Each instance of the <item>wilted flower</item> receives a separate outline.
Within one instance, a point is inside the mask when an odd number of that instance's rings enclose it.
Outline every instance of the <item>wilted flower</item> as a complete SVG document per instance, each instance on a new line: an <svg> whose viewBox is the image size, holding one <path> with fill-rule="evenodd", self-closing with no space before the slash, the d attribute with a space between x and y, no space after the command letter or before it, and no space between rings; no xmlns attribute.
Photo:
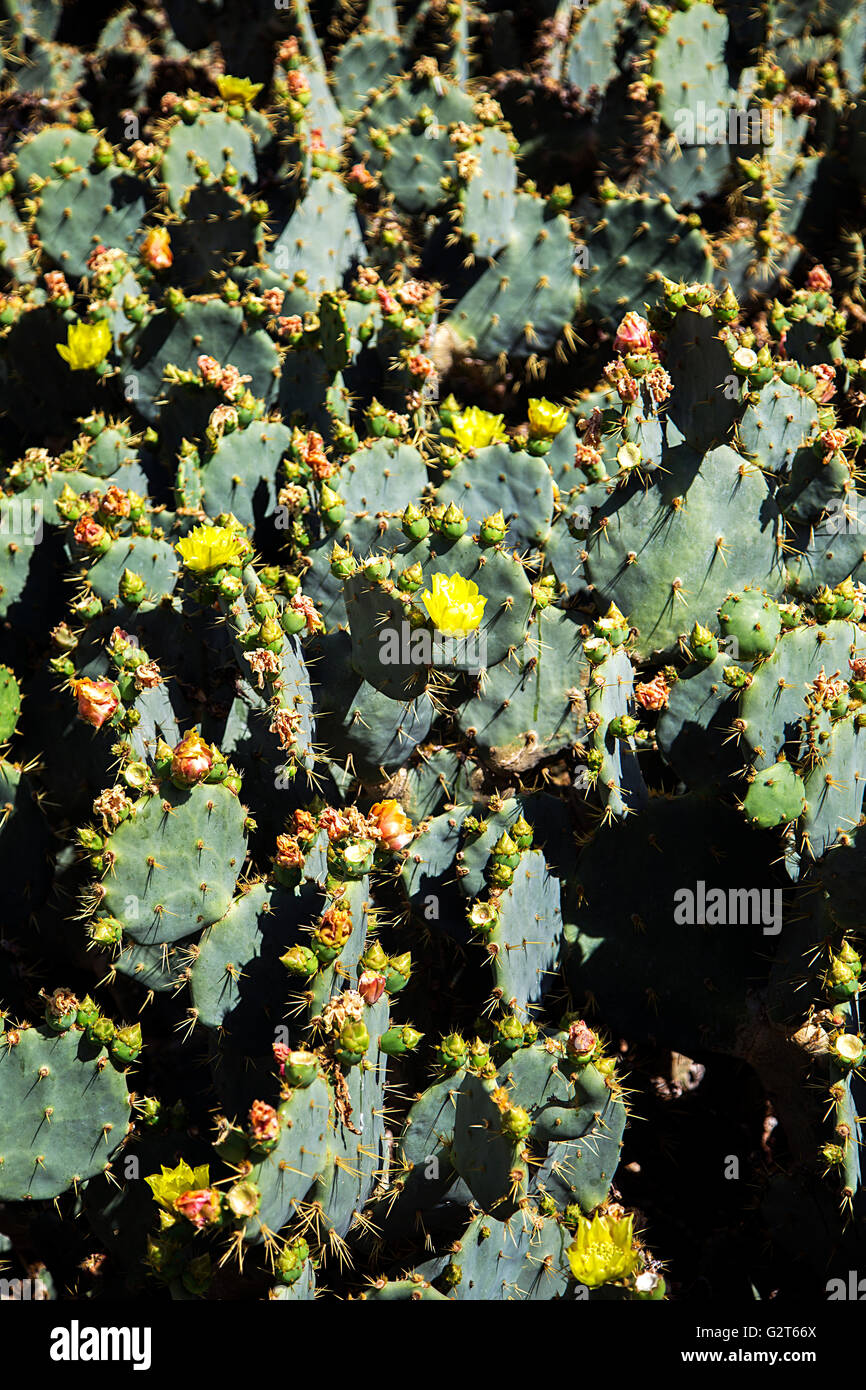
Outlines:
<svg viewBox="0 0 866 1390"><path fill-rule="evenodd" d="M214 760L213 751L200 735L189 730L173 750L171 765L171 777L186 786L191 786L200 781L212 770Z"/></svg>
<svg viewBox="0 0 866 1390"><path fill-rule="evenodd" d="M346 180L350 186L354 184L361 189L369 189L375 187L376 183L375 177L363 162L358 162L350 167Z"/></svg>
<svg viewBox="0 0 866 1390"><path fill-rule="evenodd" d="M414 376L421 378L426 379L434 375L436 371L435 364L430 357L420 353L410 356L407 360L407 366L410 373Z"/></svg>
<svg viewBox="0 0 866 1390"><path fill-rule="evenodd" d="M287 75L287 84L290 95L296 100L303 102L305 97L308 101L311 90L309 81L303 73L296 69L293 69Z"/></svg>
<svg viewBox="0 0 866 1390"><path fill-rule="evenodd" d="M389 799L374 804L370 812L370 819L376 826L381 842L389 849L395 851L402 850L414 837L414 828L411 820L404 812L395 799Z"/></svg>
<svg viewBox="0 0 866 1390"><path fill-rule="evenodd" d="M277 319L277 329L281 337L301 335L303 331L303 322L300 316L296 314L288 316L282 316Z"/></svg>
<svg viewBox="0 0 866 1390"><path fill-rule="evenodd" d="M222 373L222 369L219 363L212 357L206 354L201 354L197 360L197 368L202 379L207 385L218 387Z"/></svg>
<svg viewBox="0 0 866 1390"><path fill-rule="evenodd" d="M288 608L294 612L304 616L306 623L306 631L311 634L324 629L324 623L312 600L308 597L300 593L296 593L289 601Z"/></svg>
<svg viewBox="0 0 866 1390"><path fill-rule="evenodd" d="M823 265L818 264L809 271L806 278L806 287L812 291L830 291L832 288L832 278Z"/></svg>
<svg viewBox="0 0 866 1390"><path fill-rule="evenodd" d="M112 484L101 498L99 502L99 510L109 516L127 517L130 513L131 505L129 495L117 486Z"/></svg>
<svg viewBox="0 0 866 1390"><path fill-rule="evenodd" d="M384 285L378 284L376 291L382 313L387 316L395 314L399 311L400 305L394 296L388 291Z"/></svg>
<svg viewBox="0 0 866 1390"><path fill-rule="evenodd" d="M405 307L414 307L420 304L429 297L430 291L423 282L413 279L403 283L397 290L397 297Z"/></svg>
<svg viewBox="0 0 866 1390"><path fill-rule="evenodd" d="M154 688L162 682L163 678L156 661L148 661L137 666L134 671L134 680L138 690Z"/></svg>
<svg viewBox="0 0 866 1390"><path fill-rule="evenodd" d="M276 1110L269 1104L260 1100L253 1101L249 1114L249 1129L251 1137L258 1143L269 1143L279 1138L280 1130L280 1121Z"/></svg>
<svg viewBox="0 0 866 1390"><path fill-rule="evenodd" d="M276 839L276 852L273 862L281 868L302 868L304 864L304 856L296 838L287 834L279 834Z"/></svg>
<svg viewBox="0 0 866 1390"><path fill-rule="evenodd" d="M44 279L49 298L54 299L69 296L71 292L69 286L63 273L59 271L50 271L45 273Z"/></svg>
<svg viewBox="0 0 866 1390"><path fill-rule="evenodd" d="M170 234L166 227L152 227L147 233L140 246L140 254L145 263L150 269L158 271L170 268L173 262Z"/></svg>
<svg viewBox="0 0 866 1390"><path fill-rule="evenodd" d="M613 349L615 353L641 354L653 351L653 340L649 324L644 318L634 312L630 311L624 317L619 326L614 340Z"/></svg>
<svg viewBox="0 0 866 1390"><path fill-rule="evenodd" d="M100 544L107 534L104 527L90 515L84 515L79 519L74 528L73 535L77 544L87 547L94 547Z"/></svg>
<svg viewBox="0 0 866 1390"><path fill-rule="evenodd" d="M816 377L821 388L820 393L817 399L820 404L826 404L832 399L836 392L835 377L835 368L830 364L823 363L812 366L811 370Z"/></svg>
<svg viewBox="0 0 866 1390"><path fill-rule="evenodd" d="M582 1019L571 1023L568 1032L566 1047L569 1054L576 1057L586 1057L595 1050L597 1043L597 1038L595 1034Z"/></svg>
<svg viewBox="0 0 866 1390"><path fill-rule="evenodd" d="M274 315L278 315L285 299L285 291L278 287L274 287L263 292L262 296L262 300L269 312Z"/></svg>
<svg viewBox="0 0 866 1390"><path fill-rule="evenodd" d="M647 710L658 710L667 706L669 701L670 689L663 674L659 673L651 681L636 685L634 691L635 701Z"/></svg>
<svg viewBox="0 0 866 1390"><path fill-rule="evenodd" d="M220 1214L220 1194L216 1189L210 1188L185 1191L174 1200L173 1207L176 1212L187 1219L199 1230L218 1221Z"/></svg>

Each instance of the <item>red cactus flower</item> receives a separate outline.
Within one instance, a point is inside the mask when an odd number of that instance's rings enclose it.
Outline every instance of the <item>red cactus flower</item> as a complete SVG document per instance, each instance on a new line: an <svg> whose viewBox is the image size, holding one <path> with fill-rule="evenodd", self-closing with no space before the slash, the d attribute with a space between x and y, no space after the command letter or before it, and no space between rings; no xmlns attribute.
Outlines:
<svg viewBox="0 0 866 1390"><path fill-rule="evenodd" d="M374 1005L381 997L385 989L386 980L384 975L371 971L364 971L358 980L358 992L368 1006Z"/></svg>

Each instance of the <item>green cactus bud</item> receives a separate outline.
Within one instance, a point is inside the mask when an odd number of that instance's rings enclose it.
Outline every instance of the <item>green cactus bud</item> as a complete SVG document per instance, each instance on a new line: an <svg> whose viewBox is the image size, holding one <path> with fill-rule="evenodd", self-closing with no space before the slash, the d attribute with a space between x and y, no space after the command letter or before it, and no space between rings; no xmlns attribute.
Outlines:
<svg viewBox="0 0 866 1390"><path fill-rule="evenodd" d="M622 715L614 718L607 724L607 732L616 739L625 740L632 738L637 734L639 727L638 721L630 715Z"/></svg>
<svg viewBox="0 0 866 1390"><path fill-rule="evenodd" d="M520 853L517 845L507 831L504 831L494 845L491 852L497 861L504 864L513 869L517 868L520 861Z"/></svg>
<svg viewBox="0 0 866 1390"><path fill-rule="evenodd" d="M505 537L507 530L507 524L501 509L485 519L482 524L479 533L481 541L486 545L492 545L499 544Z"/></svg>
<svg viewBox="0 0 866 1390"><path fill-rule="evenodd" d="M341 546L335 541L331 552L330 563L331 573L337 578L344 579L350 577L357 568L357 563L350 549Z"/></svg>
<svg viewBox="0 0 866 1390"><path fill-rule="evenodd" d="M315 1079L319 1070L319 1059L315 1053L301 1050L296 1050L288 1053L282 1065L282 1074L287 1084L293 1088L307 1088Z"/></svg>
<svg viewBox="0 0 866 1390"><path fill-rule="evenodd" d="M343 498L325 483L323 483L320 495L320 509L322 515L329 525L337 526L346 518L346 508Z"/></svg>
<svg viewBox="0 0 866 1390"><path fill-rule="evenodd" d="M510 828L510 835L519 850L524 851L531 847L533 839L533 829L522 813Z"/></svg>
<svg viewBox="0 0 866 1390"><path fill-rule="evenodd" d="M583 653L587 661L592 665L599 665L609 658L612 650L608 641L603 637L588 639L583 646Z"/></svg>
<svg viewBox="0 0 866 1390"><path fill-rule="evenodd" d="M823 987L830 998L838 1002L842 1002L853 997L858 993L860 988L857 977L851 967L839 957L831 955L830 964L824 978Z"/></svg>
<svg viewBox="0 0 866 1390"><path fill-rule="evenodd" d="M532 594L537 610L542 611L552 603L556 597L558 582L555 575L550 575L544 577L532 586Z"/></svg>
<svg viewBox="0 0 866 1390"><path fill-rule="evenodd" d="M511 886L514 880L514 868L502 861L491 859L485 869L486 878L492 889L497 890L504 890Z"/></svg>
<svg viewBox="0 0 866 1390"><path fill-rule="evenodd" d="M349 1067L356 1065L360 1062L366 1053L370 1042L370 1037L367 1029L363 1022L353 1020L349 1020L343 1026L334 1045L334 1054L337 1060L341 1065Z"/></svg>
<svg viewBox="0 0 866 1390"><path fill-rule="evenodd" d="M728 283L723 293L717 298L713 307L713 314L717 321L723 324L731 324L738 318L740 310L737 299L730 285Z"/></svg>
<svg viewBox="0 0 866 1390"><path fill-rule="evenodd" d="M449 393L445 400L440 402L438 409L440 423L447 429L451 429L453 426L454 415L460 412L461 408L453 394Z"/></svg>
<svg viewBox="0 0 866 1390"><path fill-rule="evenodd" d="M718 641L709 629L696 622L689 637L689 649L696 660L706 664L713 662L718 655Z"/></svg>
<svg viewBox="0 0 866 1390"><path fill-rule="evenodd" d="M423 1034L414 1029L410 1024L393 1027L379 1037L379 1050L389 1056L401 1056L416 1049L423 1036Z"/></svg>
<svg viewBox="0 0 866 1390"><path fill-rule="evenodd" d="M455 503L451 502L447 507L441 519L439 528L442 535L451 540L456 540L463 536L468 528L468 523L464 513Z"/></svg>
<svg viewBox="0 0 866 1390"><path fill-rule="evenodd" d="M99 1017L99 1011L98 1006L88 994L83 1000L79 1002L76 1018L77 1025L82 1028L87 1028L96 1022Z"/></svg>
<svg viewBox="0 0 866 1390"><path fill-rule="evenodd" d="M395 994L405 986L411 976L412 966L411 952L406 952L398 956L390 958L384 972L386 977L386 989L389 994Z"/></svg>
<svg viewBox="0 0 866 1390"><path fill-rule="evenodd" d="M373 582L380 582L386 579L390 574L392 566L391 560L386 556L379 555L370 557L364 564L364 575Z"/></svg>
<svg viewBox="0 0 866 1390"><path fill-rule="evenodd" d="M468 1046L467 1066L474 1071L481 1072L491 1065L490 1049L488 1044L476 1036Z"/></svg>
<svg viewBox="0 0 866 1390"><path fill-rule="evenodd" d="M462 828L464 833L467 837L476 838L486 832L488 824L486 820L477 818L471 815L467 815L464 820Z"/></svg>
<svg viewBox="0 0 866 1390"><path fill-rule="evenodd" d="M555 212L561 212L567 210L572 204L574 197L572 189L570 184L566 183L561 185L555 185L548 196L547 202L550 209Z"/></svg>
<svg viewBox="0 0 866 1390"><path fill-rule="evenodd" d="M528 1113L523 1107L511 1105L501 1113L501 1129L502 1133L516 1142L521 1141L529 1135L532 1127L532 1123Z"/></svg>
<svg viewBox="0 0 866 1390"><path fill-rule="evenodd" d="M127 567L122 574L118 589L119 596L122 602L131 607L137 606L145 599L147 586L145 580Z"/></svg>
<svg viewBox="0 0 866 1390"><path fill-rule="evenodd" d="M838 954L838 959L851 968L855 978L859 978L861 973L861 959L858 953L853 947L847 937L843 942Z"/></svg>
<svg viewBox="0 0 866 1390"><path fill-rule="evenodd" d="M302 945L294 945L279 960L291 975L301 978L305 978L315 974L319 967L318 959L311 949Z"/></svg>
<svg viewBox="0 0 866 1390"><path fill-rule="evenodd" d="M112 1059L122 1064L128 1064L134 1062L139 1055L143 1045L141 1025L137 1023L116 1030L110 1049Z"/></svg>
<svg viewBox="0 0 866 1390"><path fill-rule="evenodd" d="M378 940L374 940L368 945L361 958L361 963L364 969L377 973L384 973L388 963L388 958Z"/></svg>
<svg viewBox="0 0 866 1390"><path fill-rule="evenodd" d="M441 1040L434 1049L434 1059L439 1067L448 1074L454 1074L465 1066L468 1056L468 1051L466 1042L458 1033L452 1033Z"/></svg>
<svg viewBox="0 0 866 1390"><path fill-rule="evenodd" d="M87 1026L86 1036L93 1045L109 1047L113 1040L115 1035L115 1024L109 1019L101 1016Z"/></svg>
<svg viewBox="0 0 866 1390"><path fill-rule="evenodd" d="M397 586L402 592L413 593L424 586L424 580L423 569L420 562L418 562L402 571L397 578Z"/></svg>
<svg viewBox="0 0 866 1390"><path fill-rule="evenodd" d="M511 1053L522 1047L524 1043L524 1029L519 1019L513 1015L509 1015L495 1023L495 1039L497 1046L506 1052Z"/></svg>
<svg viewBox="0 0 866 1390"><path fill-rule="evenodd" d="M733 689L742 689L751 684L753 678L750 674L744 671L741 667L735 665L725 668L722 673L723 682Z"/></svg>
<svg viewBox="0 0 866 1390"><path fill-rule="evenodd" d="M275 1274L278 1282L286 1286L292 1286L299 1280L310 1255L309 1247L303 1237L296 1237L283 1247L277 1259Z"/></svg>
<svg viewBox="0 0 866 1390"><path fill-rule="evenodd" d="M111 946L121 943L123 927L121 923L115 918L106 916L98 919L91 924L88 933L92 942L103 946Z"/></svg>
<svg viewBox="0 0 866 1390"><path fill-rule="evenodd" d="M621 645L627 638L629 633L628 621L613 602L604 617L597 619L594 624L593 629L596 639L605 639L613 648Z"/></svg>

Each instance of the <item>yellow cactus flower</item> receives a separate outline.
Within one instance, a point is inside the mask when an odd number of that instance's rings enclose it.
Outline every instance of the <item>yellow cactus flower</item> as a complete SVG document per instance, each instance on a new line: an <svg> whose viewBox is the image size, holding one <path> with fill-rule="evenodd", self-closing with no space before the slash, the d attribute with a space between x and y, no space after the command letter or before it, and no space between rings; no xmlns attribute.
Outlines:
<svg viewBox="0 0 866 1390"><path fill-rule="evenodd" d="M241 102L245 107L249 107L262 90L264 84L251 82L249 78L240 78L226 75L216 79L220 98L229 103Z"/></svg>
<svg viewBox="0 0 866 1390"><path fill-rule="evenodd" d="M461 412L454 413L452 417L452 427L442 429L443 436L454 438L462 451L474 450L504 441L507 437L503 425L504 417L487 412L473 406Z"/></svg>
<svg viewBox="0 0 866 1390"><path fill-rule="evenodd" d="M633 1214L621 1217L608 1213L604 1215L596 1214L591 1220L580 1216L574 1241L566 1250L572 1274L578 1282L589 1288L594 1288L611 1281L623 1278L632 1273L637 1264L637 1253L633 1248Z"/></svg>
<svg viewBox="0 0 866 1390"><path fill-rule="evenodd" d="M100 320L95 323L85 323L69 324L67 332L67 345L56 344L58 353L73 371L93 369L103 361L113 346L113 339L110 327L106 320Z"/></svg>
<svg viewBox="0 0 866 1390"><path fill-rule="evenodd" d="M569 413L566 407L556 405L543 397L528 400L529 432L531 439L552 440L568 423Z"/></svg>
<svg viewBox="0 0 866 1390"><path fill-rule="evenodd" d="M197 574L206 574L225 566L233 566L238 563L243 549L243 538L230 528L211 525L199 525L186 537L175 546L187 569Z"/></svg>
<svg viewBox="0 0 866 1390"><path fill-rule="evenodd" d="M426 590L420 595L429 616L436 628L446 634L460 635L473 631L480 626L487 599L480 594L476 583L459 575L449 576L436 572L432 577L432 593Z"/></svg>
<svg viewBox="0 0 866 1390"><path fill-rule="evenodd" d="M155 1200L164 1208L171 1209L175 1201L186 1192L207 1188L209 1184L209 1168L206 1164L192 1168L182 1159L177 1167L172 1169L161 1166L161 1173L146 1177L145 1182L150 1186Z"/></svg>

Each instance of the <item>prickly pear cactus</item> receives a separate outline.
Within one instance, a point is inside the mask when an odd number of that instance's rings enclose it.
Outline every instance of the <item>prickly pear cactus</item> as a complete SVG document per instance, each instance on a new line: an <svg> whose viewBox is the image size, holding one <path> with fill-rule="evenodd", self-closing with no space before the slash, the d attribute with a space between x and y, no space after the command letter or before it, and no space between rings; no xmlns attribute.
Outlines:
<svg viewBox="0 0 866 1390"><path fill-rule="evenodd" d="M35 2L3 7L0 124L0 651L0 1249L21 1267L36 1255L62 1297L258 1301L637 1300L825 1296L827 1280L856 1267L866 1218L859 1157L866 1045L859 1023L866 853L866 597L863 3L815 7L590 0L570 6L390 3L78 7Z"/></svg>

